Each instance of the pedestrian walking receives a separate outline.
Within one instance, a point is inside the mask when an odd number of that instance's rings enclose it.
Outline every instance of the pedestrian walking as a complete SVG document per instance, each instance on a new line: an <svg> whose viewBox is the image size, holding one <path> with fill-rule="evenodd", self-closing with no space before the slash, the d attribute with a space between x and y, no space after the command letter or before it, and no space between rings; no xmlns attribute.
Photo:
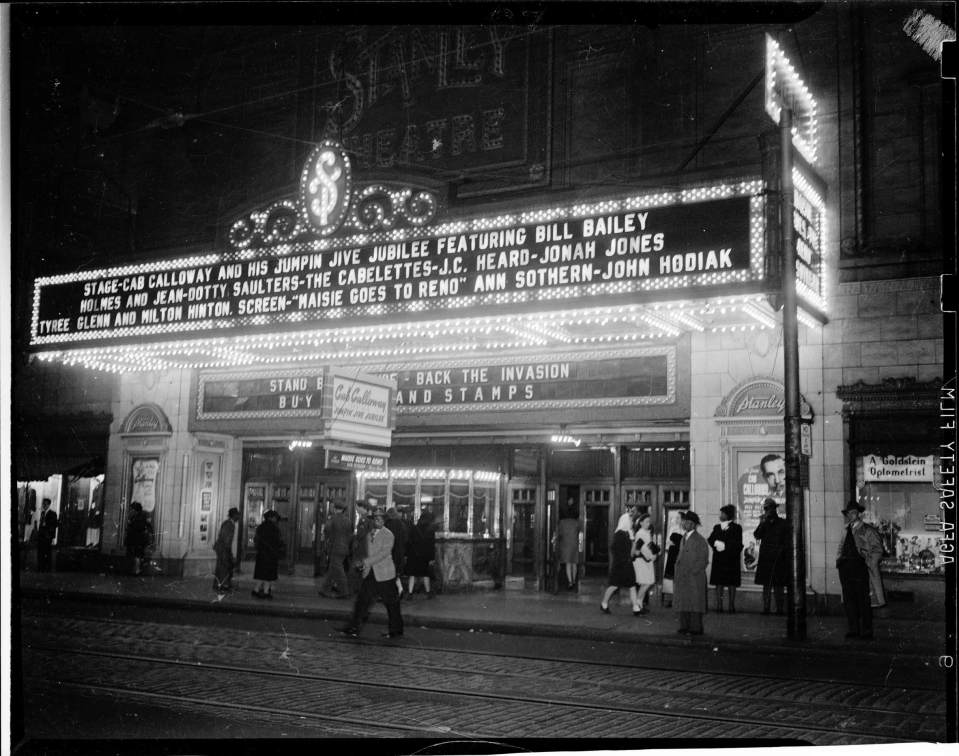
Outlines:
<svg viewBox="0 0 959 756"><path fill-rule="evenodd" d="M52 561L52 545L55 538L58 526L58 520L57 513L51 509L51 500L45 497L42 501L37 530L37 549L38 571L47 572L51 571Z"/></svg>
<svg viewBox="0 0 959 756"><path fill-rule="evenodd" d="M716 587L716 610L719 614L724 612L723 598L724 588L728 590L729 600L728 605L729 613L736 613L735 601L737 588L741 585L741 577L740 556L743 548L742 527L735 522L737 508L733 505L726 505L720 508L720 522L715 525L707 541L712 550L712 565L710 573L710 584Z"/></svg>
<svg viewBox="0 0 959 756"><path fill-rule="evenodd" d="M153 541L153 526L143 511L141 502L133 501L130 505L130 514L126 529L125 541L127 557L131 559L132 571L133 575L140 575L142 570L142 562L146 557L146 553Z"/></svg>
<svg viewBox="0 0 959 756"><path fill-rule="evenodd" d="M686 511L681 522L684 531L675 565L673 609L679 613L679 625L678 634L699 635L703 634L703 617L707 608L707 592L706 569L709 557L709 546L706 540L696 529L700 524L700 519L695 511Z"/></svg>
<svg viewBox="0 0 959 756"><path fill-rule="evenodd" d="M350 598L351 592L347 572L349 566L351 543L354 535L353 524L349 516L346 512L346 503L337 500L333 505L334 513L326 525L327 550L329 554L329 566L318 591L323 596L334 598Z"/></svg>
<svg viewBox="0 0 959 756"><path fill-rule="evenodd" d="M366 555L354 565L363 578L354 605L350 623L340 631L352 637L358 637L360 632L368 617L370 608L378 595L382 601L388 613L388 630L382 637L394 639L403 636L404 630L400 607L400 600L396 585L396 574L392 551L394 543L393 533L384 526L385 518L384 513L378 510L373 510L371 520L371 529L365 537L366 547Z"/></svg>
<svg viewBox="0 0 959 756"><path fill-rule="evenodd" d="M579 516L579 505L573 497L569 497L565 506L561 508L560 514L553 540L553 544L556 551L558 560L565 573L567 584L567 590L574 591L577 587L577 573L580 535L582 531L582 526Z"/></svg>
<svg viewBox="0 0 959 756"><path fill-rule="evenodd" d="M857 502L851 501L841 510L845 520L845 534L839 545L836 564L841 584L843 604L848 626L846 638L872 639L873 635L872 608L870 598L870 565L874 560L877 565L883 554L881 537L876 528L864 522L860 516L865 508Z"/></svg>
<svg viewBox="0 0 959 756"><path fill-rule="evenodd" d="M648 513L643 513L636 520L636 528L631 553L637 591L637 603L639 607L639 615L646 612L646 599L649 591L656 583L654 564L656 558L660 550L659 546L654 542L651 528L652 518Z"/></svg>
<svg viewBox="0 0 959 756"><path fill-rule="evenodd" d="M410 531L410 539L407 550L406 571L408 578L408 590L406 594L407 600L412 599L417 578L421 579L428 598L432 599L434 595L431 589L431 581L435 556L435 535L433 514L428 510L424 508L416 524Z"/></svg>
<svg viewBox="0 0 959 756"><path fill-rule="evenodd" d="M634 616L640 614L640 608L637 602L637 594L635 580L635 573L632 563L632 555L633 533L632 526L633 518L631 514L627 512L620 517L610 545L610 564L608 584L601 601L601 611L607 614L611 613L608 604L613 595L623 588L628 588Z"/></svg>
<svg viewBox="0 0 959 756"><path fill-rule="evenodd" d="M667 608L671 608L673 603L675 567L675 564L679 551L682 540L682 533L674 532L669 535L669 544L663 572L663 603Z"/></svg>
<svg viewBox="0 0 959 756"><path fill-rule="evenodd" d="M254 543L256 554L253 579L258 582L258 587L251 592L254 597L262 599L273 599L272 585L278 578L278 571L279 561L285 554L285 545L282 540L278 524L279 514L274 510L267 510L263 515L263 520L255 532Z"/></svg>
<svg viewBox="0 0 959 756"><path fill-rule="evenodd" d="M396 573L396 579L398 595L402 598L403 590L402 577L405 567L408 540L409 536L407 526L395 507L389 507L385 514L385 526L393 534L394 540L392 551L392 556Z"/></svg>
<svg viewBox="0 0 959 756"><path fill-rule="evenodd" d="M779 517L777 512L778 504L773 498L765 498L763 505L764 517L754 532L754 538L760 542L760 548L755 579L755 584L763 586L763 607L762 614L766 615L770 614L771 595L775 593L776 615L784 615L784 591L789 579L789 528L785 519Z"/></svg>
<svg viewBox="0 0 959 756"><path fill-rule="evenodd" d="M228 510L228 517L221 525L214 547L216 558L213 586L215 592L222 595L233 588L232 579L238 556L238 524L240 517L239 508L233 507Z"/></svg>

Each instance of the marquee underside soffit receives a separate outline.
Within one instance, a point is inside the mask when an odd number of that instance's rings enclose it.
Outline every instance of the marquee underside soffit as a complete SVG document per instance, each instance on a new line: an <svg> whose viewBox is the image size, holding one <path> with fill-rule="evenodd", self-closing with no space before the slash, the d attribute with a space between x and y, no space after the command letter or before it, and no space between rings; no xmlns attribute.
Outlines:
<svg viewBox="0 0 959 756"><path fill-rule="evenodd" d="M122 373L184 369L208 369L308 363L359 364L422 357L432 359L493 356L561 348L612 348L674 339L688 332L741 332L776 328L781 319L763 294L525 314L453 318L437 320L258 334L236 335L213 338L95 346L36 352L37 359L83 366L90 369ZM818 327L818 323L800 310L800 321L810 327Z"/></svg>

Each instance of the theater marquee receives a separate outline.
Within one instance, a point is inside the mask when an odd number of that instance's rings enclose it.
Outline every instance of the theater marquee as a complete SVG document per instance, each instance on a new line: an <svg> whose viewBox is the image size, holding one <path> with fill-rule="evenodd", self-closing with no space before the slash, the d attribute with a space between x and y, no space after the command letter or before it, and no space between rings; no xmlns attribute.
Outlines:
<svg viewBox="0 0 959 756"><path fill-rule="evenodd" d="M282 232L262 232L232 252L36 279L31 344L75 344L158 335L217 336L282 328L332 328L357 323L412 320L427 314L462 317L534 309L542 311L626 301L705 296L732 290L755 290L764 278L762 182L751 181L550 208L498 217L351 234L343 228L330 239L308 234L297 224L285 238Z"/></svg>

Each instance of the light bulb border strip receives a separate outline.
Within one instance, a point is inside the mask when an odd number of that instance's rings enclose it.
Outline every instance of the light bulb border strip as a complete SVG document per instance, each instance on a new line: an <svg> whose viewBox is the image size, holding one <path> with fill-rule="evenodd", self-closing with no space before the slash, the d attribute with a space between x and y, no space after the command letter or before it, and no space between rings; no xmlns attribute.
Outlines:
<svg viewBox="0 0 959 756"><path fill-rule="evenodd" d="M683 288L723 285L761 281L764 276L765 202L762 179L752 179L701 185L680 190L565 206L513 215L501 215L492 220L476 219L454 223L463 231L496 229L543 219L542 215L576 218L599 214L669 205L686 204L743 196L750 198L749 221L750 264L748 269L723 273L710 272L666 276L604 284L575 285L498 294L438 297L410 302L405 307L400 303L349 306L310 313L309 318L317 323L347 317L386 317L408 313L517 305L561 299L576 299L676 289L679 294ZM208 255L39 278L35 280L31 332L31 345L79 343L164 333L190 332L199 335L207 331L273 324L302 322L305 318L300 312L195 321L114 329L89 330L81 333L38 335L40 291L41 286L164 271L180 267L191 267L235 262L242 254L228 252L220 255ZM297 245L282 244L262 251L268 256L276 257L320 251ZM368 236L343 238L337 237L332 245L324 238L324 249L349 248L369 241ZM446 234L442 225L421 228L423 237L435 238ZM383 240L373 233L373 241ZM260 253L259 249L246 257Z"/></svg>
<svg viewBox="0 0 959 756"><path fill-rule="evenodd" d="M818 158L819 138L818 134L819 128L816 99L802 80L778 43L771 35L766 34L765 110L775 123L779 124L782 107L781 96L777 91L777 81L793 100L801 104L802 110L797 113L797 120L804 121L799 125L794 123L792 129L793 143L810 164L815 164Z"/></svg>
<svg viewBox="0 0 959 756"><path fill-rule="evenodd" d="M233 369L254 363L266 365L294 365L309 362L356 360L365 362L418 357L449 361L457 354L484 349L490 351L531 347L530 340L485 342L475 336L493 336L498 329L524 325L571 328L604 324L634 322L638 313L647 312L668 322L670 314L696 319L704 315L734 311L744 303L753 302L763 312L767 306L763 293L694 301L559 311L527 316L514 314L447 321L443 320L380 326L361 326L338 331L329 330L288 333L255 334L144 344L119 344L34 352L37 358L45 361L56 360L115 372L174 369ZM612 348L622 344L666 337L663 332L629 335L623 334L575 337L561 341L568 348L590 349L605 344ZM424 339L427 343L413 347L389 346L390 339ZM750 330L740 326L708 327L703 323L703 330ZM287 350L279 355L266 355L255 350ZM437 339L452 337L458 339L453 343L436 343ZM177 362L175 358L186 354L199 356ZM300 354L289 354L293 348L311 350ZM346 345L347 349L333 350L336 344ZM385 346L376 348L377 341Z"/></svg>
<svg viewBox="0 0 959 756"><path fill-rule="evenodd" d="M356 471L357 478L367 480L404 479L410 479L436 481L458 480L491 483L497 482L505 476L501 473L479 470L474 470L451 468L391 468L387 470L369 471Z"/></svg>

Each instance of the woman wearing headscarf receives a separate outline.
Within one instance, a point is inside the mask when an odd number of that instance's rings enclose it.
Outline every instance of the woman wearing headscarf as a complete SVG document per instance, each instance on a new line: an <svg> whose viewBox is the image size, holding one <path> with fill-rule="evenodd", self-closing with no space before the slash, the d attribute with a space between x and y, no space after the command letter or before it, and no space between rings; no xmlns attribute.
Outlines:
<svg viewBox="0 0 959 756"><path fill-rule="evenodd" d="M640 614L640 608L637 602L637 594L635 582L635 572L633 568L631 555L633 538L632 525L632 516L627 513L621 516L619 520L611 542L610 551L610 560L609 583L601 602L601 611L610 614L608 603L611 597L622 588L628 588L634 615Z"/></svg>
<svg viewBox="0 0 959 756"><path fill-rule="evenodd" d="M710 584L716 587L716 608L718 613L723 613L723 589L728 587L729 597L729 613L736 613L735 604L736 589L741 583L740 555L743 548L742 528L734 521L736 517L736 509L734 505L727 505L720 508L720 522L715 526L707 540L712 550L712 565L710 573Z"/></svg>
<svg viewBox="0 0 959 756"><path fill-rule="evenodd" d="M640 610L633 614L641 614L647 611L644 607L645 599L648 592L655 583L654 561L660 549L652 540L651 524L652 520L648 513L642 513L636 521L637 527L631 551L637 589L637 602Z"/></svg>
<svg viewBox="0 0 959 756"><path fill-rule="evenodd" d="M285 548L281 538L281 534L278 526L279 514L274 510L267 510L263 515L263 521L257 528L255 532L254 543L256 550L256 556L253 579L259 582L258 588L251 593L255 598L273 599L272 584L278 577L278 565Z"/></svg>

